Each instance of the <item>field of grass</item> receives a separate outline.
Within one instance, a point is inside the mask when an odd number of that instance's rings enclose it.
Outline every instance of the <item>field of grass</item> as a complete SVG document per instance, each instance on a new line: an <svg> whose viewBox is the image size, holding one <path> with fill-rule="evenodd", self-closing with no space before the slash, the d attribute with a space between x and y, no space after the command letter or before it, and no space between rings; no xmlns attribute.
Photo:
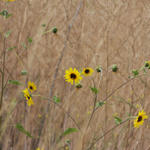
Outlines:
<svg viewBox="0 0 150 150"><path fill-rule="evenodd" d="M5 0L0 0L0 150L150 150L150 46L150 0L16 0L8 2ZM85 70L89 70L91 74L86 74ZM68 68L77 69L75 71ZM30 89L30 84L34 90ZM65 79L68 74L68 80Z"/></svg>

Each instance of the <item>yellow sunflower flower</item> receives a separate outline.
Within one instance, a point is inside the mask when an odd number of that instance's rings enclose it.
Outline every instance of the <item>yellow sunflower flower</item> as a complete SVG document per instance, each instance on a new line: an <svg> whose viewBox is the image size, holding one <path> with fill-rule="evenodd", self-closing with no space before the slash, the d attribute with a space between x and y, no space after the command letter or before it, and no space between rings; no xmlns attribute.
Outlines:
<svg viewBox="0 0 150 150"><path fill-rule="evenodd" d="M22 91L24 94L24 96L28 94L29 94L29 92L27 88L26 88Z"/></svg>
<svg viewBox="0 0 150 150"><path fill-rule="evenodd" d="M91 76L93 74L94 70L91 68L84 68L82 72L83 75L86 76Z"/></svg>
<svg viewBox="0 0 150 150"><path fill-rule="evenodd" d="M30 106L34 104L34 103L30 95L31 94L26 94L25 96L27 101L27 105Z"/></svg>
<svg viewBox="0 0 150 150"><path fill-rule="evenodd" d="M139 111L138 115L134 121L134 127L137 128L139 128L142 124L143 126L144 120L145 119L149 118L148 117L144 111L144 110L140 111Z"/></svg>
<svg viewBox="0 0 150 150"><path fill-rule="evenodd" d="M73 86L73 83L77 84L81 81L79 80L82 80L81 74L79 72L76 68L72 69L73 68L69 68L69 70L66 70L64 77L65 77L66 81L71 83Z"/></svg>
<svg viewBox="0 0 150 150"><path fill-rule="evenodd" d="M37 89L35 84L33 83L35 82L30 82L29 80L28 85L28 89L29 89L31 93Z"/></svg>

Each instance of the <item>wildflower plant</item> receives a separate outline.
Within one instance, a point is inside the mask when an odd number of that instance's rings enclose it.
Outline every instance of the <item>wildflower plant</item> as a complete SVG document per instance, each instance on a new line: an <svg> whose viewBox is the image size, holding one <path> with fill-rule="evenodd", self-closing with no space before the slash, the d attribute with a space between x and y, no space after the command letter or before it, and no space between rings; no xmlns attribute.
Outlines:
<svg viewBox="0 0 150 150"><path fill-rule="evenodd" d="M93 69L88 67L89 68L84 68L82 72L83 75L86 76L91 76L93 74L94 70Z"/></svg>
<svg viewBox="0 0 150 150"><path fill-rule="evenodd" d="M22 92L24 93L24 97L25 97L27 101L27 105L30 106L34 104L33 100L32 99L32 94L30 93L34 93L32 92L36 91L36 84L35 86L34 82L29 81L28 84L28 90L26 87Z"/></svg>
<svg viewBox="0 0 150 150"><path fill-rule="evenodd" d="M134 127L137 128L138 128L143 125L145 119L148 119L148 117L144 111L144 110L140 111L139 111L138 115L134 121Z"/></svg>
<svg viewBox="0 0 150 150"><path fill-rule="evenodd" d="M64 76L66 81L71 83L73 86L73 84L77 84L80 83L80 82L82 79L80 72L75 68L74 69L70 68L67 70L66 71Z"/></svg>
<svg viewBox="0 0 150 150"><path fill-rule="evenodd" d="M28 89L29 89L31 93L35 91L37 90L35 89L37 89L35 84L33 83L35 82L30 82L29 80L28 85Z"/></svg>

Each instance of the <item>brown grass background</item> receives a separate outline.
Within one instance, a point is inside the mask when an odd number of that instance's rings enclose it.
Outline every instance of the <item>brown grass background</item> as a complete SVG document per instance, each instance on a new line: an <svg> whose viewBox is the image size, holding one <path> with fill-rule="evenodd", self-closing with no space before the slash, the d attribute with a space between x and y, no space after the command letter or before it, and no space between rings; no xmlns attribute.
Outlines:
<svg viewBox="0 0 150 150"><path fill-rule="evenodd" d="M66 139L71 139L70 150L86 150L95 137L102 135L109 129L115 125L113 114L117 113L123 119L127 118L127 113L134 115L138 114L138 110L119 100L123 97L126 101L135 105L140 104L147 114L150 114L150 93L150 80L149 76L143 76L132 81L124 85L118 90L108 99L106 104L95 112L88 129L86 129L87 125L93 105L94 96L88 87L93 85L93 79L99 91L97 99L102 100L123 83L127 81L132 69L139 69L144 63L144 61L150 59L150 0L18 0L7 5L0 0L0 11L6 9L13 14L9 19L5 19L0 15L0 67L2 67L2 59L4 42L2 34L9 30L13 31L6 41L6 48L16 46L17 48L10 52L7 51L5 69L5 83L8 80L18 80L23 83L23 86L16 86L8 84L4 91L3 110L2 108L4 133L1 137L1 150L36 150L37 146L46 150L60 150L65 144ZM96 144L92 150L150 150L150 123L148 119L140 129L134 129L132 120L126 123L113 130ZM84 78L82 82L83 88L77 89L64 81L64 71L70 67L80 69L84 67L91 67L95 69L99 64L104 68L102 74L95 73L90 77ZM61 98L61 108L54 104L38 96L33 97L35 105L31 107L25 106L25 100L21 93L29 79L37 84L37 91L35 95L40 95L51 98L56 95ZM77 127L64 111L68 112L76 121L81 130L65 137L59 143L55 143L57 139L64 130L68 128ZM19 132L15 127L16 122L21 123L35 138L32 139ZM59 29L56 36L52 32L42 35L44 31L50 30L55 26ZM116 73L112 73L111 68L112 64L117 64L120 70ZM22 43L27 43L28 36L33 38L32 44L27 44L27 49L23 48ZM22 76L20 72L25 68L28 72L28 76ZM42 125L42 132L39 138L38 135ZM46 28L41 26L46 23ZM45 118L44 124L43 117Z"/></svg>

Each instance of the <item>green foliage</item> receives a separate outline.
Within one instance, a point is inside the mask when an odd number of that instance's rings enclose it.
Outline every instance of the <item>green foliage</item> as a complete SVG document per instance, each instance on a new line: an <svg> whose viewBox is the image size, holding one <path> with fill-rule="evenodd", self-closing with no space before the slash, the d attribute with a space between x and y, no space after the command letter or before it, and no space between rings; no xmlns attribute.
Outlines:
<svg viewBox="0 0 150 150"><path fill-rule="evenodd" d="M112 71L115 72L119 71L118 70L118 68L116 64L115 63L112 67Z"/></svg>
<svg viewBox="0 0 150 150"><path fill-rule="evenodd" d="M15 46L7 48L7 51L11 51L17 47Z"/></svg>
<svg viewBox="0 0 150 150"><path fill-rule="evenodd" d="M98 89L94 87L90 87L91 91L95 94L99 93L98 92Z"/></svg>
<svg viewBox="0 0 150 150"><path fill-rule="evenodd" d="M104 101L100 101L96 103L96 108L101 107L106 103Z"/></svg>
<svg viewBox="0 0 150 150"><path fill-rule="evenodd" d="M6 18L6 19L10 17L11 16L13 15L11 14L9 14L7 10L2 10L4 11L0 12L0 15Z"/></svg>
<svg viewBox="0 0 150 150"><path fill-rule="evenodd" d="M67 135L73 133L73 132L77 132L78 130L75 128L67 128L61 135L61 137L60 135L58 142L60 140Z"/></svg>
<svg viewBox="0 0 150 150"><path fill-rule="evenodd" d="M18 124L17 122L16 127L19 131L23 133L27 136L31 138L33 138L33 136L31 136L31 133L25 130L23 126L19 123Z"/></svg>
<svg viewBox="0 0 150 150"><path fill-rule="evenodd" d="M11 84L18 85L22 85L22 83L21 83L17 80L9 80L8 83Z"/></svg>
<svg viewBox="0 0 150 150"><path fill-rule="evenodd" d="M46 24L42 24L42 27L46 27Z"/></svg>
<svg viewBox="0 0 150 150"><path fill-rule="evenodd" d="M29 36L28 41L31 45L32 41L32 38L30 37Z"/></svg>
<svg viewBox="0 0 150 150"><path fill-rule="evenodd" d="M118 125L119 124L122 122L122 119L116 116L114 116L115 123Z"/></svg>
<svg viewBox="0 0 150 150"><path fill-rule="evenodd" d="M22 70L21 73L21 75L27 75L27 71L26 70Z"/></svg>
<svg viewBox="0 0 150 150"><path fill-rule="evenodd" d="M5 38L8 38L10 36L11 32L11 30L7 31L4 35Z"/></svg>
<svg viewBox="0 0 150 150"><path fill-rule="evenodd" d="M133 75L135 76L139 75L139 71L137 70L132 70Z"/></svg>
<svg viewBox="0 0 150 150"><path fill-rule="evenodd" d="M59 97L54 96L53 99L55 103L60 103L60 101L61 101Z"/></svg>

